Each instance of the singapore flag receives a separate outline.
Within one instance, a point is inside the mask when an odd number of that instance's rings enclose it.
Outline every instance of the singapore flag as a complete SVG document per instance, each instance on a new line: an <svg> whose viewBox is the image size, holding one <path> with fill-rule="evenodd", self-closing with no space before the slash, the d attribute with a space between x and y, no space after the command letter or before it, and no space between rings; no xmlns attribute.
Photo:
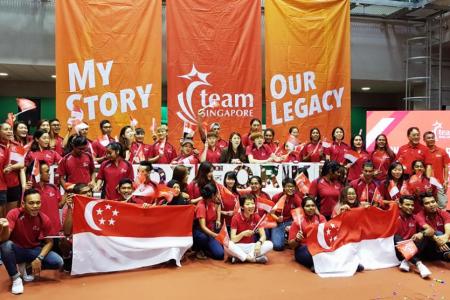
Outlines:
<svg viewBox="0 0 450 300"><path fill-rule="evenodd" d="M393 237L396 230L396 221L398 217L398 205L391 205L388 210L382 210L373 206L366 208L355 208L341 214L328 222L315 225L307 234L306 242L308 249L312 256L316 273L322 277L339 277L352 276L356 271L359 264L363 265L366 270L378 269L392 267L399 264L397 257L396 259Z"/></svg>
<svg viewBox="0 0 450 300"><path fill-rule="evenodd" d="M106 200L101 200L77 195L74 197L73 252L72 275L127 270L154 265L174 259L179 267L182 256L193 245L192 234L192 227L194 211L194 206L166 206L143 208L139 205Z"/></svg>

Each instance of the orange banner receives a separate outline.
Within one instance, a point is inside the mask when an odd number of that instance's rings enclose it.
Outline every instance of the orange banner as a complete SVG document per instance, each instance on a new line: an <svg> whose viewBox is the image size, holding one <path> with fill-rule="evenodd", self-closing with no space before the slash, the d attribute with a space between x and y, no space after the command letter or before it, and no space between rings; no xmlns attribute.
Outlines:
<svg viewBox="0 0 450 300"><path fill-rule="evenodd" d="M183 128L198 121L198 110L203 108L206 124L221 123L221 138L227 140L232 131L243 131L243 128L249 128L249 123L252 118L261 118L261 18L260 0L169 0L167 7L168 118L171 142L178 145L178 139L183 136Z"/></svg>
<svg viewBox="0 0 450 300"><path fill-rule="evenodd" d="M149 133L153 117L159 124L161 117L161 57L162 15L161 0L126 0L122 1L108 0L97 1L87 0L57 1L56 6L56 75L57 117L63 122L69 119L73 110L90 126L89 136L96 139L99 135L99 122L104 119L110 120L113 126L113 136L118 134L122 126L130 125L130 118L135 118L138 122L137 127L142 127ZM146 141L151 141L151 134L147 134Z"/></svg>
<svg viewBox="0 0 450 300"><path fill-rule="evenodd" d="M266 87L266 125L277 130L277 136L286 139L290 126L296 126L300 127L300 140L309 140L309 129L316 126L321 130L322 136L330 138L332 129L337 126L343 127L346 133L346 141L350 136L350 111L351 107L350 96L350 76L350 0L311 1L305 0L296 1L282 0L265 0Z"/></svg>

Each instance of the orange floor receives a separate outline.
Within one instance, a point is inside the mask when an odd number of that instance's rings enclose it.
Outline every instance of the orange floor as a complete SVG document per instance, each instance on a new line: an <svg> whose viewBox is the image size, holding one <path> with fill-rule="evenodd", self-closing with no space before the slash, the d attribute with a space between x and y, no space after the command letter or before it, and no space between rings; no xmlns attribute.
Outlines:
<svg viewBox="0 0 450 300"><path fill-rule="evenodd" d="M322 279L294 262L291 249L280 253L269 253L269 265L231 264L209 260L203 261L186 259L182 268L161 266L125 272L77 277L72 278L68 275L49 271L43 272L40 280L25 285L25 293L19 297L23 299L75 299L79 300L98 299L112 300L150 299L206 299L210 300L259 299L326 299L450 299L450 264L441 262L427 263L433 273L432 279L424 280L416 273L402 273L396 268L359 273L350 278ZM10 283L3 266L0 273L0 299L18 299L9 293Z"/></svg>

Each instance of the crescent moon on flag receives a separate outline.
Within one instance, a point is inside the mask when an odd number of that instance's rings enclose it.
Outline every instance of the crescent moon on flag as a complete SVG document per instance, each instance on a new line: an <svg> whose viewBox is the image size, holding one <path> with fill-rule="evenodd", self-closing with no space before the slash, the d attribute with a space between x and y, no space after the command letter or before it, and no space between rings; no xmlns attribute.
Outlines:
<svg viewBox="0 0 450 300"><path fill-rule="evenodd" d="M318 242L321 247L328 250L328 249L332 248L326 243L324 235L324 231L325 223L321 223L318 225L317 238Z"/></svg>
<svg viewBox="0 0 450 300"><path fill-rule="evenodd" d="M101 231L101 227L100 229L95 223L93 217L93 209L96 204L103 201L100 200L98 201L91 201L86 205L84 215L86 222L93 230L96 230Z"/></svg>

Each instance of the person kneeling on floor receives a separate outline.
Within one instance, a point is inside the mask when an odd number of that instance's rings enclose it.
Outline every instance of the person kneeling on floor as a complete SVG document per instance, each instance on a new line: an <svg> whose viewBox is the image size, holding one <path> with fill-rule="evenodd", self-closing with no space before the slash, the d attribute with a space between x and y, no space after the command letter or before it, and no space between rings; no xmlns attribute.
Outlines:
<svg viewBox="0 0 450 300"><path fill-rule="evenodd" d="M1 241L4 241L0 247L2 258L6 269L12 281L12 287L11 292L14 294L21 294L24 290L21 275L24 281L32 281L34 277L26 274L26 270L27 264L31 266L34 275L39 274L42 269L61 269L63 265L63 259L57 254L51 251L53 244L53 240L47 238L42 241L43 237L48 236L51 229L51 223L48 217L40 211L41 205L40 193L34 189L29 189L24 192L24 202L23 207L14 209L9 212L6 219L2 221ZM19 265L19 272L17 266L17 265Z"/></svg>

